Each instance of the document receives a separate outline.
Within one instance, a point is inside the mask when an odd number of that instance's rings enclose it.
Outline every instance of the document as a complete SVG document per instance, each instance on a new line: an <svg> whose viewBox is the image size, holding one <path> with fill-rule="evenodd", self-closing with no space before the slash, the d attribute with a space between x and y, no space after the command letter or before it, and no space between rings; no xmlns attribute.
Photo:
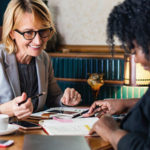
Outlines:
<svg viewBox="0 0 150 150"><path fill-rule="evenodd" d="M32 134L34 135L25 135L24 142L23 150L90 150L90 148L86 140L83 136L50 136L40 135L36 135Z"/></svg>
<svg viewBox="0 0 150 150"><path fill-rule="evenodd" d="M90 129L91 129L93 125L98 119L97 117L92 117L90 118L84 118L68 119L64 119L54 118L51 120L43 120L39 121L39 123L43 128L48 135L76 135L89 136L88 134Z"/></svg>
<svg viewBox="0 0 150 150"><path fill-rule="evenodd" d="M29 117L46 118L44 119L49 118L54 118L52 117L62 118L73 118L77 116L78 117L82 116L79 114L83 114L83 113L88 111L87 107L86 109L84 108L67 107L55 107L53 108L47 109L47 110L35 113L34 113Z"/></svg>

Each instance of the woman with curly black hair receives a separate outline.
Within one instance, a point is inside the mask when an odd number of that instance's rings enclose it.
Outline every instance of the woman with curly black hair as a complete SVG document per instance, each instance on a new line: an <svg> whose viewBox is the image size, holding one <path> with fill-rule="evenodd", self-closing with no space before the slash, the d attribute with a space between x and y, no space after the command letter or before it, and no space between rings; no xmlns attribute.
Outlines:
<svg viewBox="0 0 150 150"><path fill-rule="evenodd" d="M132 103L127 103L131 100L126 101L122 100L110 100L98 101L94 102L90 109L88 113L89 115L93 113L95 109L96 105L100 106L97 110L102 112L102 116L94 125L89 134L96 132L105 140L109 141L112 145L114 149L123 150L150 150L150 86L149 88L143 97L138 101L132 101ZM107 30L108 42L111 46L113 51L115 45L114 40L115 42L114 36L118 37L125 51L135 56L135 63L140 63L145 69L150 71L150 0L126 0L114 8L110 14L108 20ZM120 127L118 125L110 115L114 114L114 112L118 113L126 110L129 110L127 115L122 121ZM131 110L128 109L133 106Z"/></svg>

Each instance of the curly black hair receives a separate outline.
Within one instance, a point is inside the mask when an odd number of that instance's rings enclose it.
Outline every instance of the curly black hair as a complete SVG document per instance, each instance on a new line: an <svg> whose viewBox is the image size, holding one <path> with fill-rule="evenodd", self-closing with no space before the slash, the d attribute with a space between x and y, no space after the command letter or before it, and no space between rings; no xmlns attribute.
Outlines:
<svg viewBox="0 0 150 150"><path fill-rule="evenodd" d="M146 59L150 59L148 56L150 53L149 49L150 43L150 0L125 0L125 1L121 3L114 7L108 18L107 29L107 41L110 46L111 46L112 50L114 50L114 45L115 47L114 40L115 42L114 38L115 36L118 37L122 45L126 52L131 52L131 50L134 46L133 43L134 39L137 43L137 44L141 46L144 54L145 54L146 58Z"/></svg>

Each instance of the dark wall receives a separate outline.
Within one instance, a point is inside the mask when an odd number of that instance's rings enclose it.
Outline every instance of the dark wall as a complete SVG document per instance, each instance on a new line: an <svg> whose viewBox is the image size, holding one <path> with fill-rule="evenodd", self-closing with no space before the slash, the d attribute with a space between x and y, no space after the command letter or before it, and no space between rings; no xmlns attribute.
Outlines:
<svg viewBox="0 0 150 150"><path fill-rule="evenodd" d="M10 0L0 0L0 26L2 26L3 19L3 15L7 6L7 5Z"/></svg>

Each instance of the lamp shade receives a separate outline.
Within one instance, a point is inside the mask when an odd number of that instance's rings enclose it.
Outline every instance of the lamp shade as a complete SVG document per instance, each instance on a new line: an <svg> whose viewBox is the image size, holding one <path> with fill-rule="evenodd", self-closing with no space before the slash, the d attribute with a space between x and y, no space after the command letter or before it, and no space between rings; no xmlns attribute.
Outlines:
<svg viewBox="0 0 150 150"><path fill-rule="evenodd" d="M142 64L136 63L135 64L134 57L136 56L132 55L125 58L125 65L124 69L125 67L124 80L124 84L127 85L135 86L138 85L136 86L141 85L149 85L150 83L150 72L146 70L144 70L144 68L140 65Z"/></svg>

